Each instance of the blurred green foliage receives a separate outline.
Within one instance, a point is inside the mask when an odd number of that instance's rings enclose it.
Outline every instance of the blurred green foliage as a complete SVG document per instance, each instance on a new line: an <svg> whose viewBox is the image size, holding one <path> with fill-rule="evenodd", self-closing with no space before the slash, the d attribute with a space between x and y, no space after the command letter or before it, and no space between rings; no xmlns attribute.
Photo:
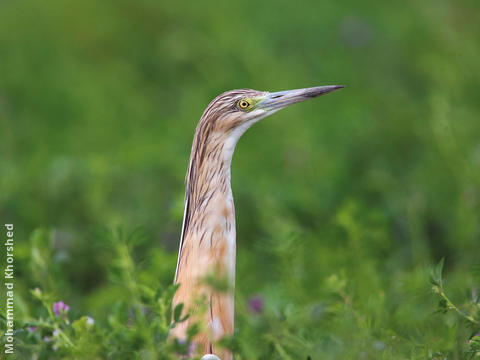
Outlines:
<svg viewBox="0 0 480 360"><path fill-rule="evenodd" d="M2 0L0 8L0 222L15 224L15 305L17 328L46 315L43 305L29 291L39 286L54 301L62 300L70 305L72 320L87 315L95 318L95 325L107 329L116 314L145 300L132 298L133 287L143 287L147 293L169 286L173 278L183 211L183 181L196 122L211 99L225 90L245 87L270 91L329 84L346 84L344 91L291 107L255 125L239 142L231 169L237 212L237 245L236 336L229 340L241 359L457 359L474 354L470 340L478 329L446 306L447 314L436 313L439 291L432 293L428 269L444 257L447 298L461 311L476 316L480 278L480 41L479 3L475 0L375 1L324 1L162 2L149 0L104 2L90 0L74 1ZM104 231L120 225L125 229L144 229L133 247L106 246ZM137 342L126 341L139 359L156 346L150 328L143 324ZM247 300L256 293L265 302L260 314L252 314Z"/></svg>

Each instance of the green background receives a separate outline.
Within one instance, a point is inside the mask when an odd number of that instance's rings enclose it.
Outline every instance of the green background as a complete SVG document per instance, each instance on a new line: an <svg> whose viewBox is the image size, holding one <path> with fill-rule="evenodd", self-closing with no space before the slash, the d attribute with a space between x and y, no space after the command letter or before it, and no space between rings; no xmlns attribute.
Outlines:
<svg viewBox="0 0 480 360"><path fill-rule="evenodd" d="M173 278L183 212L184 178L196 123L210 100L223 91L240 88L274 91L321 85L344 84L347 88L330 95L296 105L259 122L240 139L232 164L232 181L237 217L237 334L241 358L284 359L366 359L461 358L472 331L453 314L436 314L438 299L431 293L428 278L429 267L446 257L446 286L453 300L468 309L476 299L480 274L480 5L477 0L373 1L245 1L232 3L216 1L2 1L0 8L0 222L15 224L16 320L20 323L42 311L28 291L39 285L70 305L74 314L90 314L101 325L113 304L124 297L123 284L110 281L109 270L113 256L99 244L98 229L121 227L127 232L139 227L146 233L133 252L140 281L153 286L169 284ZM259 295L265 304L261 315L250 314L247 304L252 295ZM34 244L38 228L50 234L44 245Z"/></svg>

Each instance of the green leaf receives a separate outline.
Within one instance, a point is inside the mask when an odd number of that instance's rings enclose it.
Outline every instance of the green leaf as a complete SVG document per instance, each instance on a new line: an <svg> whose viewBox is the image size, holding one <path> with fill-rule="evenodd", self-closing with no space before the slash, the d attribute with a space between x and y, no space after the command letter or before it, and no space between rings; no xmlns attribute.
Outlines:
<svg viewBox="0 0 480 360"><path fill-rule="evenodd" d="M430 277L430 281L432 284L441 288L443 287L443 280L442 275L444 262L445 258L442 258L438 264L431 270Z"/></svg>
<svg viewBox="0 0 480 360"><path fill-rule="evenodd" d="M181 303L177 305L176 306L174 310L174 321L176 322L180 322L180 320L182 312L184 305L185 304Z"/></svg>
<svg viewBox="0 0 480 360"><path fill-rule="evenodd" d="M155 295L155 294L154 290L147 286L142 284L138 284L137 286L141 300L144 303L149 304L153 302Z"/></svg>
<svg viewBox="0 0 480 360"><path fill-rule="evenodd" d="M195 323L190 326L189 327L187 331L187 335L188 339L192 339L199 331L200 330L199 325L198 323Z"/></svg>

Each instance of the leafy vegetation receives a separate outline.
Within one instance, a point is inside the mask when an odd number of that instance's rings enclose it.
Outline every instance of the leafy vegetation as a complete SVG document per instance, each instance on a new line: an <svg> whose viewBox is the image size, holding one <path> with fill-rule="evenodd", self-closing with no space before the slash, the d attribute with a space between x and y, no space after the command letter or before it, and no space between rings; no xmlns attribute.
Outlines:
<svg viewBox="0 0 480 360"><path fill-rule="evenodd" d="M15 354L12 359L175 359L189 344L166 344L171 315L172 284L183 211L183 184L195 123L210 100L224 90L246 87L272 91L318 85L345 84L345 90L292 107L258 123L239 141L231 170L237 218L236 334L223 343L234 350L238 359L474 359L480 356L479 296L480 274L480 93L478 0L407 1L399 3L377 1L266 1L222 2L94 1L0 1L0 222L14 224ZM0 291L0 323L5 327L5 290ZM0 268L4 269L6 258L1 251Z"/></svg>

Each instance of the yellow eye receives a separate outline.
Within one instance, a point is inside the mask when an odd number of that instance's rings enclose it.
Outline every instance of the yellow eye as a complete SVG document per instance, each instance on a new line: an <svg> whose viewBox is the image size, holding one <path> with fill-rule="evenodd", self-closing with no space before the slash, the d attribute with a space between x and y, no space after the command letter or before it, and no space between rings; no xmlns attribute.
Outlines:
<svg viewBox="0 0 480 360"><path fill-rule="evenodd" d="M243 99L238 102L238 107L243 110L248 108L250 105L250 104L247 100Z"/></svg>

